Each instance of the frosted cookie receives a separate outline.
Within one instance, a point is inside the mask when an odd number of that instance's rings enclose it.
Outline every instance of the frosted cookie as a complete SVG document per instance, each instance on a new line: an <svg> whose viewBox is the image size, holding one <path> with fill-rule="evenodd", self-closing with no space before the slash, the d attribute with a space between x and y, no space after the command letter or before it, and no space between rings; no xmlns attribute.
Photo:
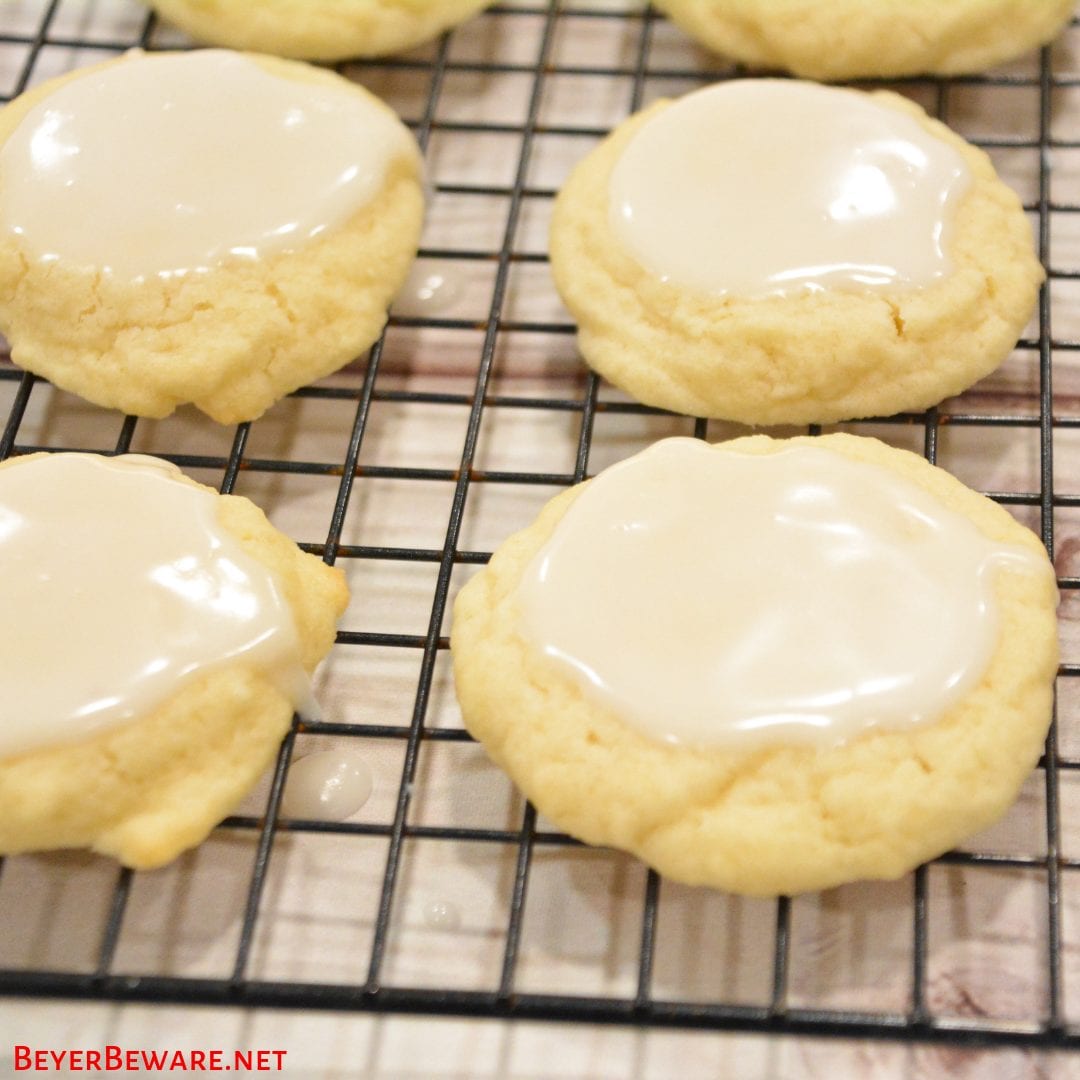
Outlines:
<svg viewBox="0 0 1080 1080"><path fill-rule="evenodd" d="M10 339L14 362L98 404L157 418L190 401L221 423L253 419L286 393L342 367L375 341L385 323L388 303L405 278L417 248L423 209L418 148L410 135L388 108L361 88L334 74L294 62L215 51L181 54L138 54L76 72L24 94L0 112L0 330Z"/></svg>
<svg viewBox="0 0 1080 1080"><path fill-rule="evenodd" d="M165 18L199 41L302 59L330 61L383 55L403 51L432 39L484 9L492 0L143 0Z"/></svg>
<svg viewBox="0 0 1080 1080"><path fill-rule="evenodd" d="M1034 308L1043 274L1019 199L997 177L988 158L902 97L774 80L721 83L672 102L662 101L627 120L577 166L556 200L551 230L551 267L558 290L578 322L581 354L596 371L646 404L757 425L822 422L924 409L968 387L1006 359Z"/></svg>
<svg viewBox="0 0 1080 1080"><path fill-rule="evenodd" d="M901 76L928 73L950 75L975 72L1015 57L1050 41L1070 17L1074 0L789 0L657 0L657 7L705 47L751 66L785 69L805 78L824 80Z"/></svg>
<svg viewBox="0 0 1080 1080"><path fill-rule="evenodd" d="M158 867L199 842L234 808L271 761L296 709L311 713L309 675L331 646L348 596L342 573L302 552L243 497L219 496L157 458L63 454L19 458L0 464L0 683L4 688L0 719L0 854L85 846L138 868Z"/></svg>
<svg viewBox="0 0 1080 1080"><path fill-rule="evenodd" d="M1039 541L1001 508L910 453L862 437L833 436L774 441L762 435L713 446L687 439L668 439L551 500L534 524L508 540L456 599L451 640L456 686L466 726L544 815L583 841L626 849L672 879L755 895L797 893L857 879L897 877L1001 816L1038 759L1051 716L1057 656L1054 572Z"/></svg>

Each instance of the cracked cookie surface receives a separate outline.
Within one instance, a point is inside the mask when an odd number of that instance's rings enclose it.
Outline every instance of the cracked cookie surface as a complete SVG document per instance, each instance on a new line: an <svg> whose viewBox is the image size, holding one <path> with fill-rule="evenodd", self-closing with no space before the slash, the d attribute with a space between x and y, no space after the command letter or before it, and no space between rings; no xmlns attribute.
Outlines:
<svg viewBox="0 0 1080 1080"><path fill-rule="evenodd" d="M1056 595L1052 574L995 573L994 584L999 610L998 637L988 667L976 687L934 722L905 730L873 730L833 749L778 744L746 750L664 743L642 736L520 637L515 595L526 569L585 486L580 485L552 499L532 525L508 539L455 599L451 637L455 682L465 725L526 795L557 827L588 843L625 849L672 879L753 895L778 895L820 889L857 879L894 879L1002 816L1039 758L1050 719L1057 662ZM809 444L894 471L970 521L992 541L1022 546L1046 562L1039 540L1000 507L914 455L868 438L831 434L817 439L773 440L761 435L737 440L717 450L768 455L794 444Z"/></svg>
<svg viewBox="0 0 1080 1080"><path fill-rule="evenodd" d="M713 0L657 0L657 6L688 34L712 50L751 66L786 69L802 77L821 80L887 77L932 73L949 75L976 72L1019 55L1051 40L1071 15L1074 0L890 0Z"/></svg>
<svg viewBox="0 0 1080 1080"><path fill-rule="evenodd" d="M294 248L258 259L230 260L205 272L122 281L109 274L30 258L15 235L0 236L0 329L8 338L15 363L93 402L142 416L162 417L189 401L222 424L254 419L285 394L345 366L378 338L386 321L388 305L406 277L417 248L424 210L419 155L396 155L378 193L344 223ZM393 112L363 89L334 74L292 61L256 56L255 61L273 76L357 93L393 118ZM81 69L27 92L0 111L0 145L9 138L27 113L58 89L103 66Z"/></svg>
<svg viewBox="0 0 1080 1080"><path fill-rule="evenodd" d="M492 0L143 0L167 20L203 42L309 60L340 60L397 53L426 42L484 9Z"/></svg>
<svg viewBox="0 0 1080 1080"><path fill-rule="evenodd" d="M672 104L663 100L626 120L575 168L556 200L550 233L551 267L557 289L577 321L579 349L589 366L642 402L690 415L714 417L756 425L823 423L927 408L966 388L996 368L1008 356L1033 311L1044 274L1035 254L1031 230L1017 196L997 176L989 158L903 97L884 91L870 95L873 102L908 114L960 154L973 176L970 188L956 210L949 253L954 269L945 278L921 288L885 293L834 291L755 299L708 295L659 280L622 247L611 225L609 187L612 170L637 130Z"/></svg>

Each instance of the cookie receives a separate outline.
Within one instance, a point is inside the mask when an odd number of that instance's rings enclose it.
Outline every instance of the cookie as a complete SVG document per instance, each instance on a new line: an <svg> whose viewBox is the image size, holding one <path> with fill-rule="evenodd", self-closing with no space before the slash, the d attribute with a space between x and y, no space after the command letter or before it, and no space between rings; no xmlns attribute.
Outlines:
<svg viewBox="0 0 1080 1080"><path fill-rule="evenodd" d="M254 419L284 394L342 367L378 339L388 305L407 274L417 248L423 211L419 155L415 142L389 109L367 92L335 74L290 61L210 50L183 54L139 54L72 73L26 93L0 111L0 330L9 338L14 362L95 403L143 416L162 417L189 401L223 424Z"/></svg>
<svg viewBox="0 0 1080 1080"><path fill-rule="evenodd" d="M870 94L786 80L739 80L706 88L679 100L659 102L624 122L576 167L556 199L550 235L551 267L557 289L578 322L580 352L592 368L645 404L755 425L822 423L926 408L970 386L1005 360L1034 309L1043 275L1019 198L997 178L989 159L906 99L887 92Z"/></svg>
<svg viewBox="0 0 1080 1080"><path fill-rule="evenodd" d="M870 77L893 77L929 73L947 75L977 72L1020 55L1051 40L1072 15L1073 0L876 0L704 0L658 0L657 7L705 47L750 66L785 69L801 77L826 81Z"/></svg>
<svg viewBox="0 0 1080 1080"><path fill-rule="evenodd" d="M491 0L144 0L164 18L202 42L308 60L338 61L356 57L374 57L403 51L430 40L481 11Z"/></svg>
<svg viewBox="0 0 1080 1080"><path fill-rule="evenodd" d="M0 594L7 617L0 633L0 672L5 690L0 739L0 854L86 846L138 869L160 866L199 842L232 810L271 762L297 708L311 715L309 675L334 642L335 625L348 600L343 574L300 550L245 498L221 495L184 477L174 466L153 457L67 454L21 457L0 464Z"/></svg>
<svg viewBox="0 0 1080 1080"><path fill-rule="evenodd" d="M687 439L665 440L552 500L533 524L507 541L455 599L451 637L455 682L466 727L544 815L576 838L629 851L671 879L754 895L792 894L858 879L894 879L1000 817L1038 760L1051 717L1057 658L1055 575L1041 543L1003 509L920 458L870 439L837 434L784 440L755 436L713 446Z"/></svg>

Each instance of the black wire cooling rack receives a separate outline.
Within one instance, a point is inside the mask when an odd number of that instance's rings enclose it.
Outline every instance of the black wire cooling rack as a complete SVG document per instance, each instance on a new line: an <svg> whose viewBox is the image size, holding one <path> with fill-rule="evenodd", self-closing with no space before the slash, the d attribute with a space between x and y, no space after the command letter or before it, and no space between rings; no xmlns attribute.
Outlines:
<svg viewBox="0 0 1080 1080"><path fill-rule="evenodd" d="M552 382L558 393L522 393L499 370L521 339L565 357L573 326L565 320L520 318L507 303L515 272L547 258L517 242L523 216L550 204L555 191L532 178L538 139L579 139L582 153L608 128L546 121L542 107L548 87L563 77L623 88L623 115L643 104L657 86L676 92L729 73L689 45L654 47L667 26L651 11L552 3L497 7L425 51L346 68L363 82L405 80L415 112L408 118L425 150L440 135L499 136L506 150L497 182L462 182L433 171L433 199L499 200L501 242L483 248L428 246L420 254L431 261L483 263L491 282L483 318L394 317L389 330L443 335L465 359L454 385L410 382L388 358L385 338L351 372L293 395L293 401L334 403L343 421L342 453L333 460L308 460L300 452L271 457L252 451L265 420L239 426L222 454L194 453L166 445L155 450L182 467L215 477L224 493L249 476L309 478L333 486L319 540L298 535L305 548L344 566L418 564L430 568L426 632L342 629L336 655L377 650L419 658L407 706L399 715L346 724L333 718L295 728L284 742L261 811L226 819L218 833L238 838L248 855L236 902L234 943L225 972L177 974L120 960L121 946L142 875L120 869L110 878L89 958L79 963L8 963L0 969L0 994L25 996L351 1010L593 1022L1051 1048L1080 1047L1080 1005L1069 1012L1073 948L1066 916L1080 856L1068 843L1070 779L1080 767L1080 743L1068 731L1080 660L1066 649L1058 687L1062 710L1036 777L1029 842L1009 849L954 851L899 884L905 941L903 1008L865 1009L792 986L805 963L797 900L768 901L765 933L746 943L763 975L761 995L683 995L656 981L669 887L653 873L643 874L634 920L620 929L632 967L627 991L538 992L522 984L521 960L537 860L583 850L519 803L509 828L414 819L426 747L471 742L461 727L434 725L428 715L447 644L444 620L459 569L485 563L489 552L466 547L463 526L470 497L493 488L558 488L580 481L596 466L597 429L612 419L664 417L613 393L591 375ZM1052 335L1052 296L1080 279L1080 251L1071 269L1052 243L1052 225L1068 234L1080 208L1050 180L1080 145L1080 132L1055 133L1057 99L1080 90L1080 68L1072 65L1068 43L987 77L909 81L903 85L946 121L972 91L1026 93L1032 103L1022 127L968 136L1002 160L1018 155L1029 163L1027 209L1037 220L1039 250L1050 272L1033 329L1012 360L1019 384L997 399L968 395L922 415L904 415L851 428L920 448L934 462L944 435L965 428L976 443L1016 437L1032 450L1032 484L986 492L1034 525L1053 554L1080 536L1080 489L1055 478L1054 452L1080 425L1070 394L1052 390L1054 368L1067 372L1080 340ZM266 977L253 970L253 952L274 916L267 893L282 842L309 834L380 841L380 870L363 953L351 980ZM508 866L497 960L490 983L473 989L387 975L393 921L410 887L403 869L405 847L418 841L497 851ZM951 1007L931 986L936 955L948 953L956 927L936 909L934 875L962 874L969 893L1009 872L1022 877L1036 897L1029 913L1031 993L1015 1008ZM396 744L400 751L387 820L338 823L276 820L296 739L320 736ZM132 3L127 35L91 34L86 19L66 18L64 1L16 2L0 12L0 46L15 58L6 97L16 96L52 63L90 62L133 46L162 47L161 28ZM442 486L449 506L441 545L372 542L345 529L350 507L368 483ZM56 390L8 365L0 367L0 401L6 402L0 458L44 449L129 451L152 422L97 413L113 434L107 444L85 445L77 428L55 430L46 441L23 433L35 404ZM484 467L477 457L486 417L532 413L565 419L573 468L548 472ZM390 405L467 414L438 465L363 460L374 409ZM514 76L523 88L523 116L511 122L440 117L450 79ZM630 46L596 63L567 62L555 47L559 34L601 22L617 23ZM470 32L518 44L494 55L455 54L454 42ZM14 907L1 901L13 859L0 866L0 934ZM717 437L718 425L686 421L695 435ZM1080 576L1061 577L1066 612ZM867 901L856 894L842 901L855 919ZM534 33L526 51L516 30L527 22Z"/></svg>

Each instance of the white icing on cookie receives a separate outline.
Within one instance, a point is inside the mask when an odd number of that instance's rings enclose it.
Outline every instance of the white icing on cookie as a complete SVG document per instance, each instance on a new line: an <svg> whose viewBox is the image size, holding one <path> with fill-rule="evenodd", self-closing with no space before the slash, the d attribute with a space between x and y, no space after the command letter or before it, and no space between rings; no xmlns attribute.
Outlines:
<svg viewBox="0 0 1080 1080"><path fill-rule="evenodd" d="M874 727L900 728L932 722L979 683L996 646L999 614L992 581L998 569L1046 575L1050 564L1024 548L991 542L972 523L893 471L804 444L763 455L726 452L692 439L668 439L599 475L582 491L528 567L516 595L523 639L578 682L584 692L638 731L658 741L747 747L771 740L835 746Z"/></svg>
<svg viewBox="0 0 1080 1080"><path fill-rule="evenodd" d="M0 149L0 230L18 236L30 257L108 272L123 280L204 271L231 259L256 259L293 249L343 224L378 193L394 158L419 155L410 134L389 113L348 88L299 81L272 74L247 57L220 49L177 54L138 54L68 82L31 109Z"/></svg>
<svg viewBox="0 0 1080 1080"><path fill-rule="evenodd" d="M301 664L293 615L270 570L244 551L239 541L218 523L215 493L181 481L179 470L163 460L135 455L112 458L83 454L57 454L0 469L0 687L0 758L39 747L78 740L150 712L189 681L231 663L261 669L305 713L311 684Z"/></svg>
<svg viewBox="0 0 1080 1080"><path fill-rule="evenodd" d="M971 183L970 171L957 150L931 133L912 116L855 91L785 80L740 80L712 86L682 98L646 122L632 137L610 175L610 220L617 238L639 263L662 280L712 294L753 298L827 289L894 290L927 285L950 273L949 242L955 210Z"/></svg>

